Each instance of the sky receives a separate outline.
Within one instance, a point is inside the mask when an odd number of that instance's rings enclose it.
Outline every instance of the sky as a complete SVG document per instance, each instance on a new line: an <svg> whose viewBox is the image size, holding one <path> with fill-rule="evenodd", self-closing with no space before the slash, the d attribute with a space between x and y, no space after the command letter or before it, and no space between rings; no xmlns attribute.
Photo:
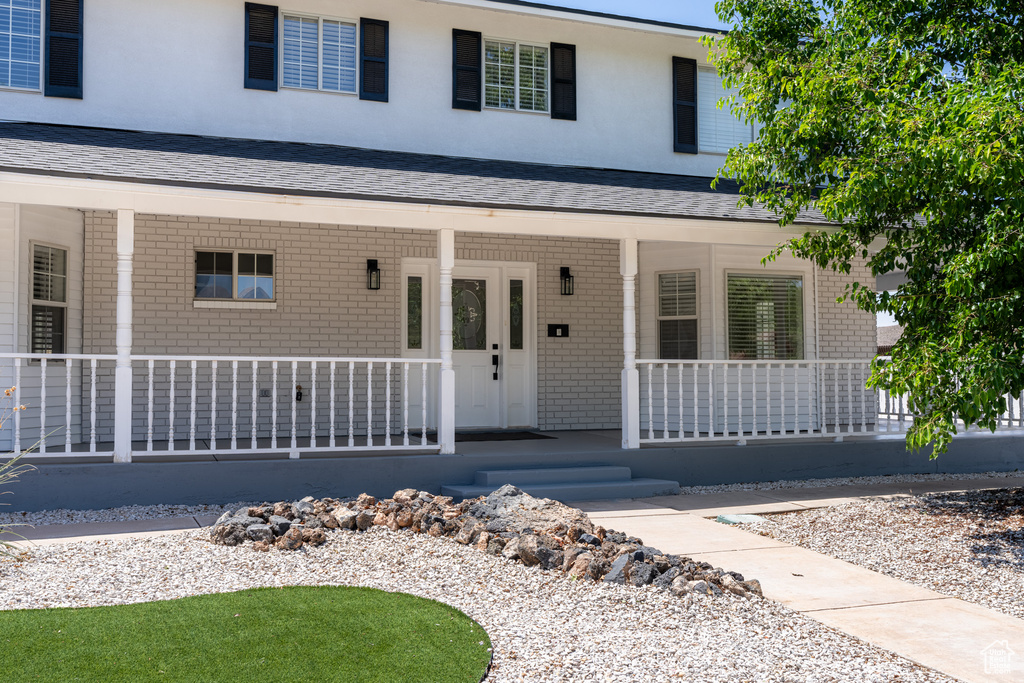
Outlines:
<svg viewBox="0 0 1024 683"><path fill-rule="evenodd" d="M537 0L545 4L589 10L639 18L660 20L687 25L711 28L726 28L725 24L718 20L714 10L714 0Z"/></svg>

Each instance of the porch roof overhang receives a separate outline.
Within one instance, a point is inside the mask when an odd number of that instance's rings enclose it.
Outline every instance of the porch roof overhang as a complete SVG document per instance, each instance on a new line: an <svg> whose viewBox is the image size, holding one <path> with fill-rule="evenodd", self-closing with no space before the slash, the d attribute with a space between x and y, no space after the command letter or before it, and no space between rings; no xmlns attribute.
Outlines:
<svg viewBox="0 0 1024 683"><path fill-rule="evenodd" d="M826 223L820 214L808 212L787 230L780 230L774 216L762 207L739 206L739 185L723 180L712 190L710 178L373 150L333 145L225 138L32 123L0 122L0 201L57 205L91 209L130 208L142 212L418 228L600 237L773 244L786 237Z"/></svg>

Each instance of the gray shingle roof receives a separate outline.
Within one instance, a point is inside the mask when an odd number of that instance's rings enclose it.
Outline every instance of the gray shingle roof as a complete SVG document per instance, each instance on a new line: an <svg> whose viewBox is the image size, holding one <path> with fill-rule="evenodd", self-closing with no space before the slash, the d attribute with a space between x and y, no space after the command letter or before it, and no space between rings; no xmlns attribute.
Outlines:
<svg viewBox="0 0 1024 683"><path fill-rule="evenodd" d="M223 138L26 123L0 122L0 170L11 172L277 194L463 206L679 218L760 221L775 221L774 216L760 207L737 207L738 185L725 180L713 191L710 178L561 166L363 149L334 145ZM821 222L821 217L808 213L804 222Z"/></svg>

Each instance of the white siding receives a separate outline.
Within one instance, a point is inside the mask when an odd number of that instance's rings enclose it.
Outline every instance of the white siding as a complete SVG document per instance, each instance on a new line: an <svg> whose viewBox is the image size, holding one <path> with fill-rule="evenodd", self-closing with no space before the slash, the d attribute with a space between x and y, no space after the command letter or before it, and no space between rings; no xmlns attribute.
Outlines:
<svg viewBox="0 0 1024 683"><path fill-rule="evenodd" d="M84 100L46 98L39 94L0 92L0 109L12 119L118 128L327 143L462 156L655 171L707 176L716 172L721 156L676 154L673 149L671 57L680 56L706 63L706 51L695 38L519 14L500 6L489 9L450 6L419 0L352 0L341 5L327 0L297 0L281 6L282 10L322 16L367 17L390 21L389 104L361 101L357 96L289 89L270 92L243 89L243 3L232 0L185 0L145 3L128 0L89 0L85 15ZM577 45L578 122L560 121L545 115L499 111L468 112L452 110L452 28L478 31L488 36L541 44L563 42Z"/></svg>

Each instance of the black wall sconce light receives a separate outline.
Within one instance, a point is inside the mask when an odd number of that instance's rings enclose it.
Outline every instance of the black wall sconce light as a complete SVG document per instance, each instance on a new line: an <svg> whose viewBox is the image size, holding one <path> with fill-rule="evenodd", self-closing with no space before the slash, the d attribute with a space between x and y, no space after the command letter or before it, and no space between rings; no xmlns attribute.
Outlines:
<svg viewBox="0 0 1024 683"><path fill-rule="evenodd" d="M569 267L560 267L561 291L561 295L574 295L574 277L571 275Z"/></svg>
<svg viewBox="0 0 1024 683"><path fill-rule="evenodd" d="M381 272L378 266L378 259L367 259L367 289L372 290L380 290L380 278Z"/></svg>

